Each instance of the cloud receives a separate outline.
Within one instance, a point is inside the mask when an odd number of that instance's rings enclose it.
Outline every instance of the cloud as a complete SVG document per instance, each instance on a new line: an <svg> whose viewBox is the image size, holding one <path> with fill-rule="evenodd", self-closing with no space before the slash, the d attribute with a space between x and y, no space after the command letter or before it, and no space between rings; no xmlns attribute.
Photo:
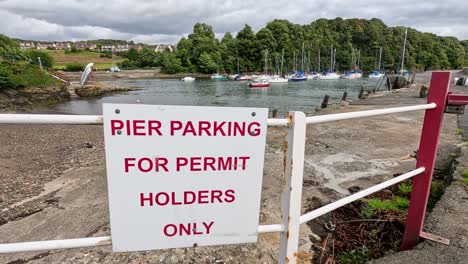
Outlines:
<svg viewBox="0 0 468 264"><path fill-rule="evenodd" d="M105 38L124 39L152 43L174 43L182 36L190 33L195 22L205 22L213 26L217 35L228 31L237 32L247 23L257 30L273 19L286 19L299 24L306 24L319 18L334 18L338 16L345 18L379 18L391 26L402 25L438 34L455 36L461 39L468 39L468 17L465 12L468 8L468 1L449 0L436 2L431 2L424 0L396 0L390 1L360 0L349 1L329 0L302 0L296 1L276 0L217 1L203 0L185 1L179 0L159 0L155 1L137 0L106 1L86 0L59 0L55 1L41 0L0 0L0 13L2 20L9 22L0 24L0 32L15 37L26 39L57 40L75 40Z"/></svg>

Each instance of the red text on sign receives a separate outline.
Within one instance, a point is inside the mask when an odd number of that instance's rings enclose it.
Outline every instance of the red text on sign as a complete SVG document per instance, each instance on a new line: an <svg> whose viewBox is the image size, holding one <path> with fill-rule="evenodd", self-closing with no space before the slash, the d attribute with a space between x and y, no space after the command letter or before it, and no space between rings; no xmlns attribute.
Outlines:
<svg viewBox="0 0 468 264"><path fill-rule="evenodd" d="M212 221L208 223L206 222L202 222L202 224L196 223L190 223L182 224L184 223L176 224L170 224L166 225L163 229L164 235L168 237L179 236L201 235L206 234L210 234L210 231L214 223L214 221Z"/></svg>
<svg viewBox="0 0 468 264"><path fill-rule="evenodd" d="M155 193L151 192L147 193L140 193L140 207L149 206L162 206L181 205L204 204L227 203L231 203L235 201L235 191L231 189L226 190L208 190L190 191L186 191L178 193L174 192L159 192Z"/></svg>

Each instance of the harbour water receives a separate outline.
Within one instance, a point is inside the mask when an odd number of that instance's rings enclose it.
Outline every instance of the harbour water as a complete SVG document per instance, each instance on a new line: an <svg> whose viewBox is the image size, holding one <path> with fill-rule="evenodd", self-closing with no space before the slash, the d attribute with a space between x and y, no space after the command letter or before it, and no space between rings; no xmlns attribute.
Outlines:
<svg viewBox="0 0 468 264"><path fill-rule="evenodd" d="M185 82L175 79L121 79L110 82L114 85L139 89L127 93L111 95L99 98L74 100L42 109L41 112L53 112L71 114L102 114L102 103L134 103L168 105L224 106L229 107L262 107L269 108L270 113L273 109L278 109L279 113L295 110L309 112L319 105L326 94L330 96L330 103L339 102L344 91L348 91L348 100L356 99L361 86L372 89L376 87L378 80L367 79L345 80L310 80L302 82L292 82L281 84L273 84L268 88L248 88L247 82L227 81L196 80L192 82Z"/></svg>

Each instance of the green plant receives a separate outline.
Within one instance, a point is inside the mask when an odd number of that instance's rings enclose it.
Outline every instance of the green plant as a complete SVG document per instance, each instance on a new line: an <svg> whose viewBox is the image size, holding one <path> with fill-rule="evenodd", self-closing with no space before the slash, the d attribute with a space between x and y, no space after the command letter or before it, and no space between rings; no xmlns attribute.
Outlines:
<svg viewBox="0 0 468 264"><path fill-rule="evenodd" d="M67 63L64 70L67 71L83 71L85 67L85 65L80 63Z"/></svg>
<svg viewBox="0 0 468 264"><path fill-rule="evenodd" d="M443 181L437 180L433 180L431 184L430 193L428 200L427 209L428 211L432 211L437 201L440 199L444 192L445 185Z"/></svg>
<svg viewBox="0 0 468 264"><path fill-rule="evenodd" d="M463 178L462 181L464 184L468 184L468 178Z"/></svg>
<svg viewBox="0 0 468 264"><path fill-rule="evenodd" d="M49 68L52 68L54 64L54 60L52 56L48 52L39 50L35 50L31 49L24 52L25 56L29 59L28 60L37 65L39 65L39 59L42 66Z"/></svg>
<svg viewBox="0 0 468 264"><path fill-rule="evenodd" d="M363 263L367 262L370 258L371 253L369 249L364 246L358 250L352 250L348 252L344 252L339 254L336 258L339 264L356 264Z"/></svg>
<svg viewBox="0 0 468 264"><path fill-rule="evenodd" d="M403 183L398 186L400 192L404 194L406 194L411 193L412 187L412 185L411 184Z"/></svg>
<svg viewBox="0 0 468 264"><path fill-rule="evenodd" d="M370 218L374 216L376 212L384 212L395 211L400 212L405 211L409 205L409 201L406 197L396 196L389 200L383 200L375 198L365 200L366 205L364 207L361 212L361 217L366 218Z"/></svg>
<svg viewBox="0 0 468 264"><path fill-rule="evenodd" d="M468 178L468 170L464 170L461 174L462 177L464 178Z"/></svg>
<svg viewBox="0 0 468 264"><path fill-rule="evenodd" d="M60 82L49 75L38 67L27 62L14 62L0 61L0 88L12 88L29 87L33 86L38 87L42 87L59 84Z"/></svg>
<svg viewBox="0 0 468 264"><path fill-rule="evenodd" d="M459 128L457 128L456 127L455 132L457 135L462 135L463 133L463 129Z"/></svg>

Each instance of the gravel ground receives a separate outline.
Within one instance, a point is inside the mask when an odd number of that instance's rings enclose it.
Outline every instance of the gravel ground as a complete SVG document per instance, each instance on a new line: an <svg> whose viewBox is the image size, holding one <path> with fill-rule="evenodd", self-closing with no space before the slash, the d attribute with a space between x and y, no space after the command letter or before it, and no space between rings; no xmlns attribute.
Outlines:
<svg viewBox="0 0 468 264"><path fill-rule="evenodd" d="M106 181L103 150L102 126L95 126L1 125L0 133L0 242L13 242L109 235ZM394 174L405 172L414 168L415 160L407 157L417 149L423 113L417 112L401 115L392 115L309 126L307 133L303 197L303 211L318 200L323 204L348 194L347 189L352 186L366 187L389 178ZM0 255L0 263L243 263L277 263L278 234L260 234L256 244L113 254L109 246L67 250ZM260 219L261 224L271 224L280 222L281 175L283 156L284 129L273 128L268 131ZM355 102L349 106L335 106L315 114L361 110L425 102L417 97L419 90L415 87L383 97L373 97ZM308 225L302 225L300 241L301 257L305 264L313 253L311 245L316 242ZM446 115L441 140L446 145L456 145L459 139L455 132L456 124L454 115Z"/></svg>

